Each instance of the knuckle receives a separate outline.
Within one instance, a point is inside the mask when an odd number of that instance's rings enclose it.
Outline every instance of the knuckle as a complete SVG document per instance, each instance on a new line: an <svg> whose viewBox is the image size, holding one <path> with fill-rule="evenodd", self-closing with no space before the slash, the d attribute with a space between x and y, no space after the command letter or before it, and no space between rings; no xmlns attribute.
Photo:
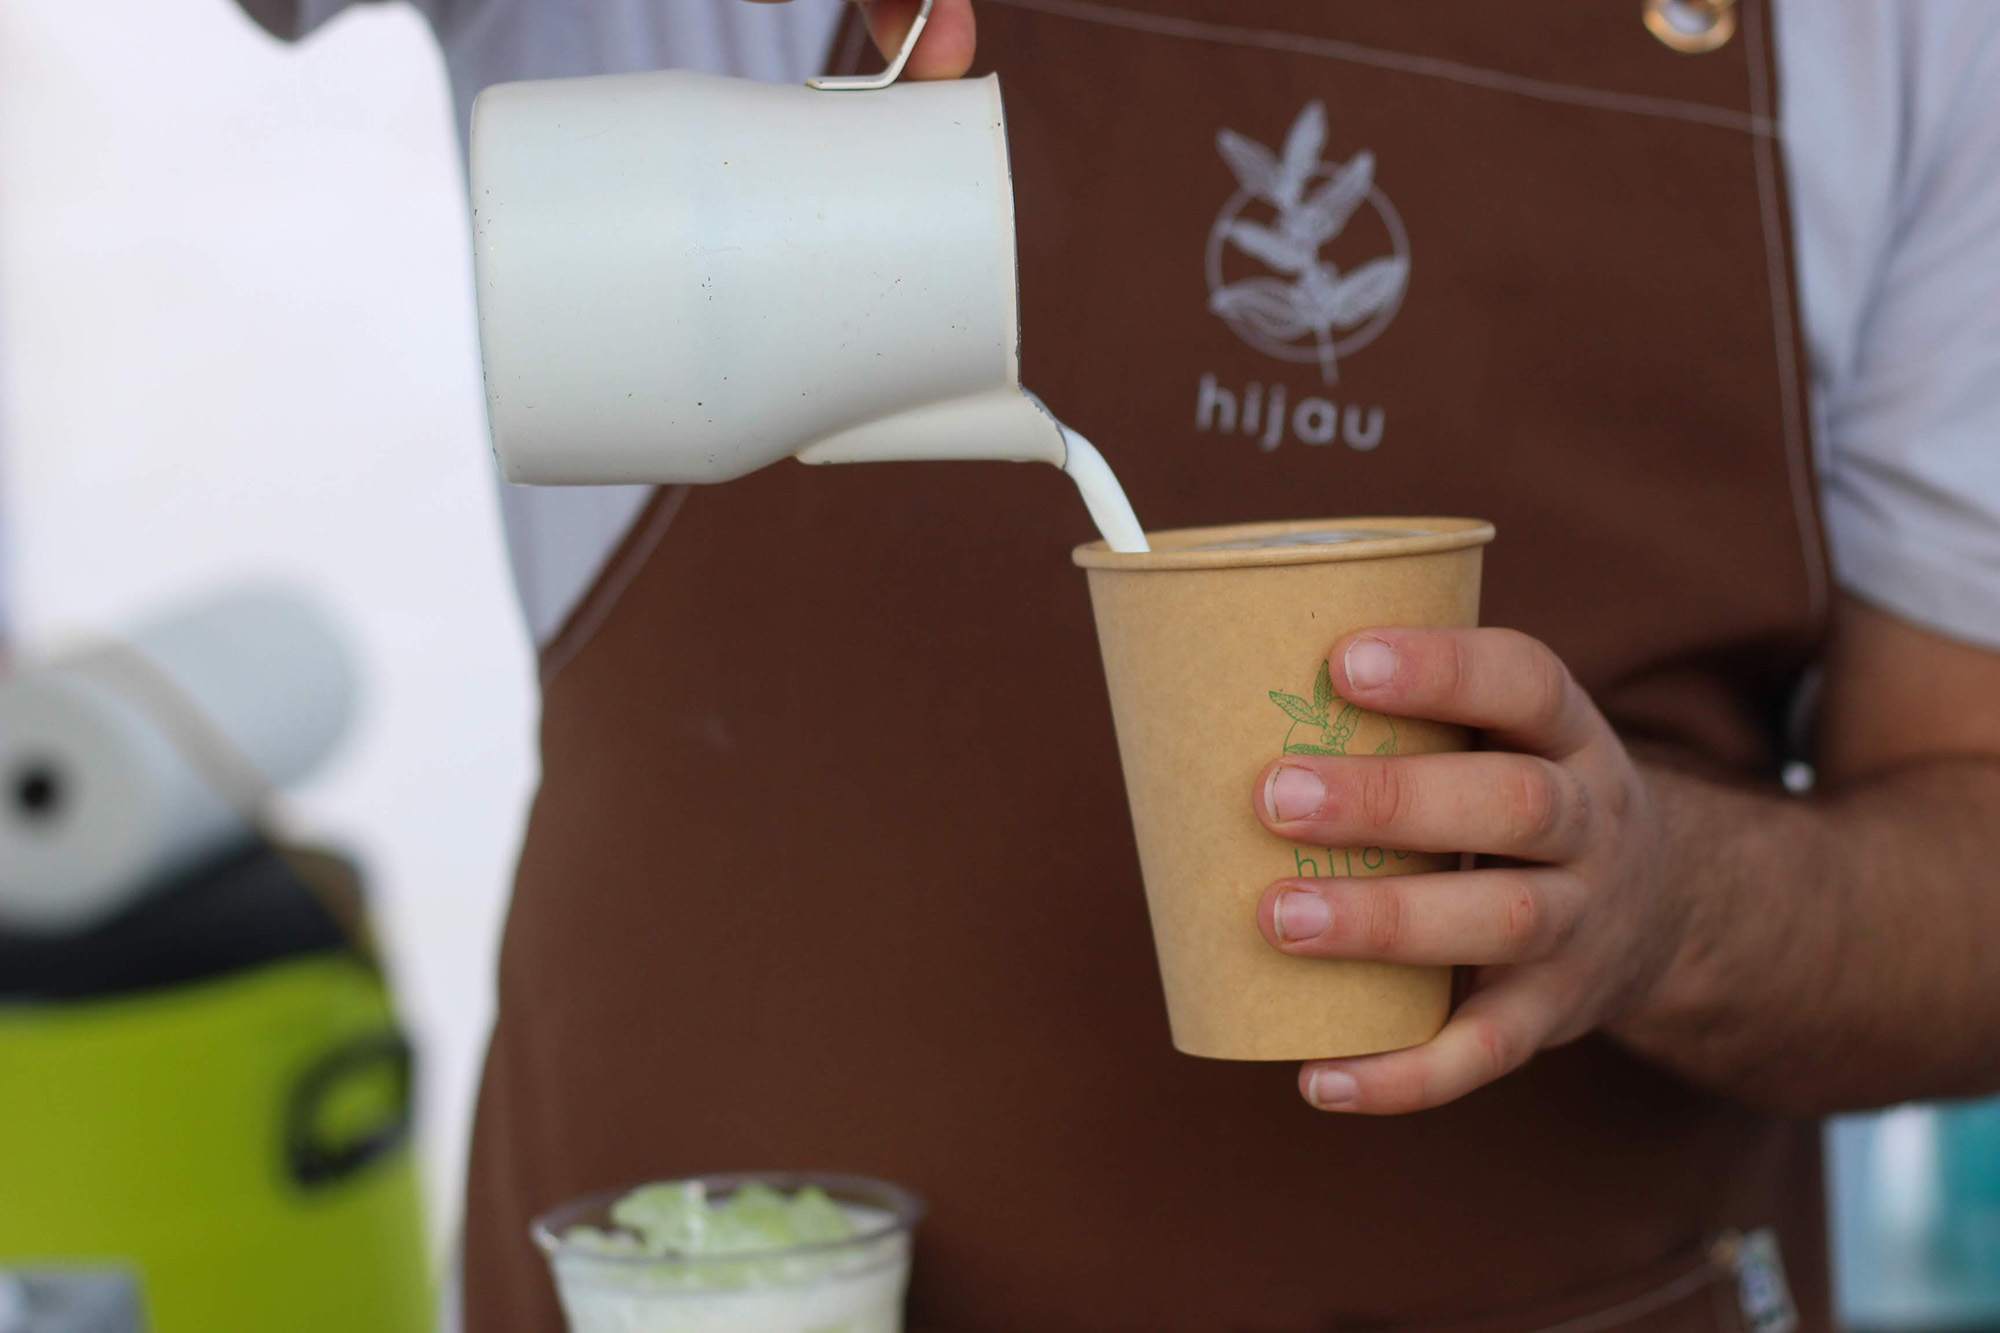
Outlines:
<svg viewBox="0 0 2000 1333"><path fill-rule="evenodd" d="M1508 662L1507 674L1525 705L1521 722L1530 729L1547 729L1564 714L1572 682L1567 668L1557 655L1538 639L1515 630L1497 630L1505 645L1504 656Z"/></svg>
<svg viewBox="0 0 2000 1333"><path fill-rule="evenodd" d="M1568 945L1577 935L1583 924L1584 904L1588 901L1589 891L1582 878L1571 871L1556 871L1547 881L1543 893L1547 919L1545 926L1545 952L1552 952Z"/></svg>
<svg viewBox="0 0 2000 1333"><path fill-rule="evenodd" d="M1552 730L1565 713L1570 685L1570 677L1566 668L1551 652L1537 644L1537 651L1533 657L1534 699L1532 719L1534 728L1539 731Z"/></svg>
<svg viewBox="0 0 2000 1333"><path fill-rule="evenodd" d="M1409 933L1409 921L1406 903L1401 892L1395 886L1383 885L1370 894L1365 916L1364 942L1372 954L1383 957L1393 957L1406 945Z"/></svg>
<svg viewBox="0 0 2000 1333"><path fill-rule="evenodd" d="M1450 651L1444 655L1439 665L1440 677L1438 683L1441 699L1458 699L1469 691L1476 674L1472 636L1459 634L1449 637Z"/></svg>
<svg viewBox="0 0 2000 1333"><path fill-rule="evenodd" d="M1363 771L1358 789L1359 811L1364 828L1379 833L1394 828L1405 815L1411 795L1408 784L1399 765L1385 761L1374 761Z"/></svg>
<svg viewBox="0 0 2000 1333"><path fill-rule="evenodd" d="M1571 828L1578 837L1589 837L1597 818L1597 806L1591 787L1574 774L1562 769L1568 792L1566 800Z"/></svg>
<svg viewBox="0 0 2000 1333"><path fill-rule="evenodd" d="M1510 953L1517 956L1527 953L1539 943L1544 934L1547 914L1545 897L1532 882L1520 877L1513 877L1504 890L1502 932L1503 944Z"/></svg>
<svg viewBox="0 0 2000 1333"><path fill-rule="evenodd" d="M1505 791L1506 814L1512 828L1533 844L1544 843L1555 833L1562 817L1564 804L1552 768L1540 763L1524 762L1511 765Z"/></svg>
<svg viewBox="0 0 2000 1333"><path fill-rule="evenodd" d="M1511 1072L1517 1062L1514 1042L1499 1025L1490 1021L1481 1020L1474 1022L1470 1035L1473 1045L1475 1067L1480 1085L1492 1082Z"/></svg>

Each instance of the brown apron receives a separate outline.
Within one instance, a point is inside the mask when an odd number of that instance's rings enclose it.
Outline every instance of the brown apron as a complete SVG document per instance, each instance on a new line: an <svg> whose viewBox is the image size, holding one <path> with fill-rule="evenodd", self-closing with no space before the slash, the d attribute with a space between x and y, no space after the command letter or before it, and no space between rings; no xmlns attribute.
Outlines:
<svg viewBox="0 0 2000 1333"><path fill-rule="evenodd" d="M1808 1331L1827 1328L1818 1130L1695 1089L1600 1040L1583 1040L1444 1110L1385 1120L1324 1115L1299 1100L1293 1066L1202 1062L1170 1049L1084 584L1067 552L1092 534L1077 495L1051 468L978 464L774 467L735 484L664 494L546 662L543 773L507 933L470 1185L466 1305L472 1333L560 1327L528 1218L574 1194L645 1179L756 1166L836 1168L897 1179L929 1197L910 1298L913 1327L971 1333L1348 1329L1386 1326L1738 1328L1738 1300L1703 1248L1731 1229L1775 1228ZM1825 574L1803 429L1765 3L1743 0L1737 36L1708 55L1671 51L1641 25L1640 1L1342 0L985 0L980 63L1003 73L1017 181L1026 382L1104 449L1151 527L1364 513L1459 512L1495 520L1484 616L1553 644L1627 735L1744 780L1775 781L1785 707L1822 631ZM1371 188L1344 172L1372 153Z"/></svg>

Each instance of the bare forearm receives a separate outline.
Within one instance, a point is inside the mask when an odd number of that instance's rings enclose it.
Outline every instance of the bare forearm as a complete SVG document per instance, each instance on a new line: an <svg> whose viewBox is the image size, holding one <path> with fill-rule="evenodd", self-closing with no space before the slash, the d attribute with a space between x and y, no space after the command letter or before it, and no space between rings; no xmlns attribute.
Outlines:
<svg viewBox="0 0 2000 1333"><path fill-rule="evenodd" d="M1695 1079L1747 1099L1811 1112L1874 1105L1915 1097L1978 1093L2000 1086L2000 849L2000 761L1966 758L1914 763L1808 800L1729 789L1677 774L1651 773L1688 892L1683 946L1637 1010L1613 1029L1633 1047Z"/></svg>

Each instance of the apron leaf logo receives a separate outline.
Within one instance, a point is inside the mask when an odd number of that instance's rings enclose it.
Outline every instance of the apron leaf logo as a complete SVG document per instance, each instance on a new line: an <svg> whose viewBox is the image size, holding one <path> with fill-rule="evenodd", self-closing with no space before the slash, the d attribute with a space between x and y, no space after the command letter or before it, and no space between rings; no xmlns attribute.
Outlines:
<svg viewBox="0 0 2000 1333"><path fill-rule="evenodd" d="M1311 331L1312 325L1295 300L1290 286L1277 279L1265 277L1247 279L1211 294L1211 310L1235 324L1240 323L1254 329L1264 337L1277 342L1290 342Z"/></svg>
<svg viewBox="0 0 2000 1333"><path fill-rule="evenodd" d="M1283 691L1268 691L1268 698L1291 719L1282 747L1282 753L1289 755L1344 756L1364 718L1376 718L1388 726L1388 736L1373 748L1375 755L1392 755L1398 753L1398 738L1393 719L1367 713L1335 694L1327 662L1322 661L1314 682L1311 700ZM1317 735L1314 739L1299 738L1300 727L1306 727L1308 736ZM1335 705L1341 705L1337 714L1333 710Z"/></svg>
<svg viewBox="0 0 2000 1333"><path fill-rule="evenodd" d="M1281 360L1318 364L1325 383L1338 382L1338 361L1372 342L1395 316L1407 289L1411 269L1407 237L1399 215L1375 183L1375 156L1364 148L1342 163L1324 161L1329 131L1325 104L1313 100L1297 117L1278 152L1233 129L1220 129L1215 143L1240 188L1224 207L1209 235L1207 254L1209 308L1247 343ZM1336 242L1364 257L1345 270L1325 249ZM1348 230L1365 210L1371 224L1363 235ZM1391 253L1368 255L1365 245L1387 246Z"/></svg>

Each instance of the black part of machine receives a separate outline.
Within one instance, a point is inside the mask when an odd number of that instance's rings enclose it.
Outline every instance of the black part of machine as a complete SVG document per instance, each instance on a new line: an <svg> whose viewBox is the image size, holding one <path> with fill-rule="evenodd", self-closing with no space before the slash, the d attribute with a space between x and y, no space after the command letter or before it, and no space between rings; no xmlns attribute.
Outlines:
<svg viewBox="0 0 2000 1333"><path fill-rule="evenodd" d="M223 976L285 959L350 948L350 937L329 905L324 889L316 889L301 876L299 858L259 841L185 874L170 885L143 897L117 916L79 933L51 935L0 929L0 1003L72 1000L129 994Z"/></svg>

